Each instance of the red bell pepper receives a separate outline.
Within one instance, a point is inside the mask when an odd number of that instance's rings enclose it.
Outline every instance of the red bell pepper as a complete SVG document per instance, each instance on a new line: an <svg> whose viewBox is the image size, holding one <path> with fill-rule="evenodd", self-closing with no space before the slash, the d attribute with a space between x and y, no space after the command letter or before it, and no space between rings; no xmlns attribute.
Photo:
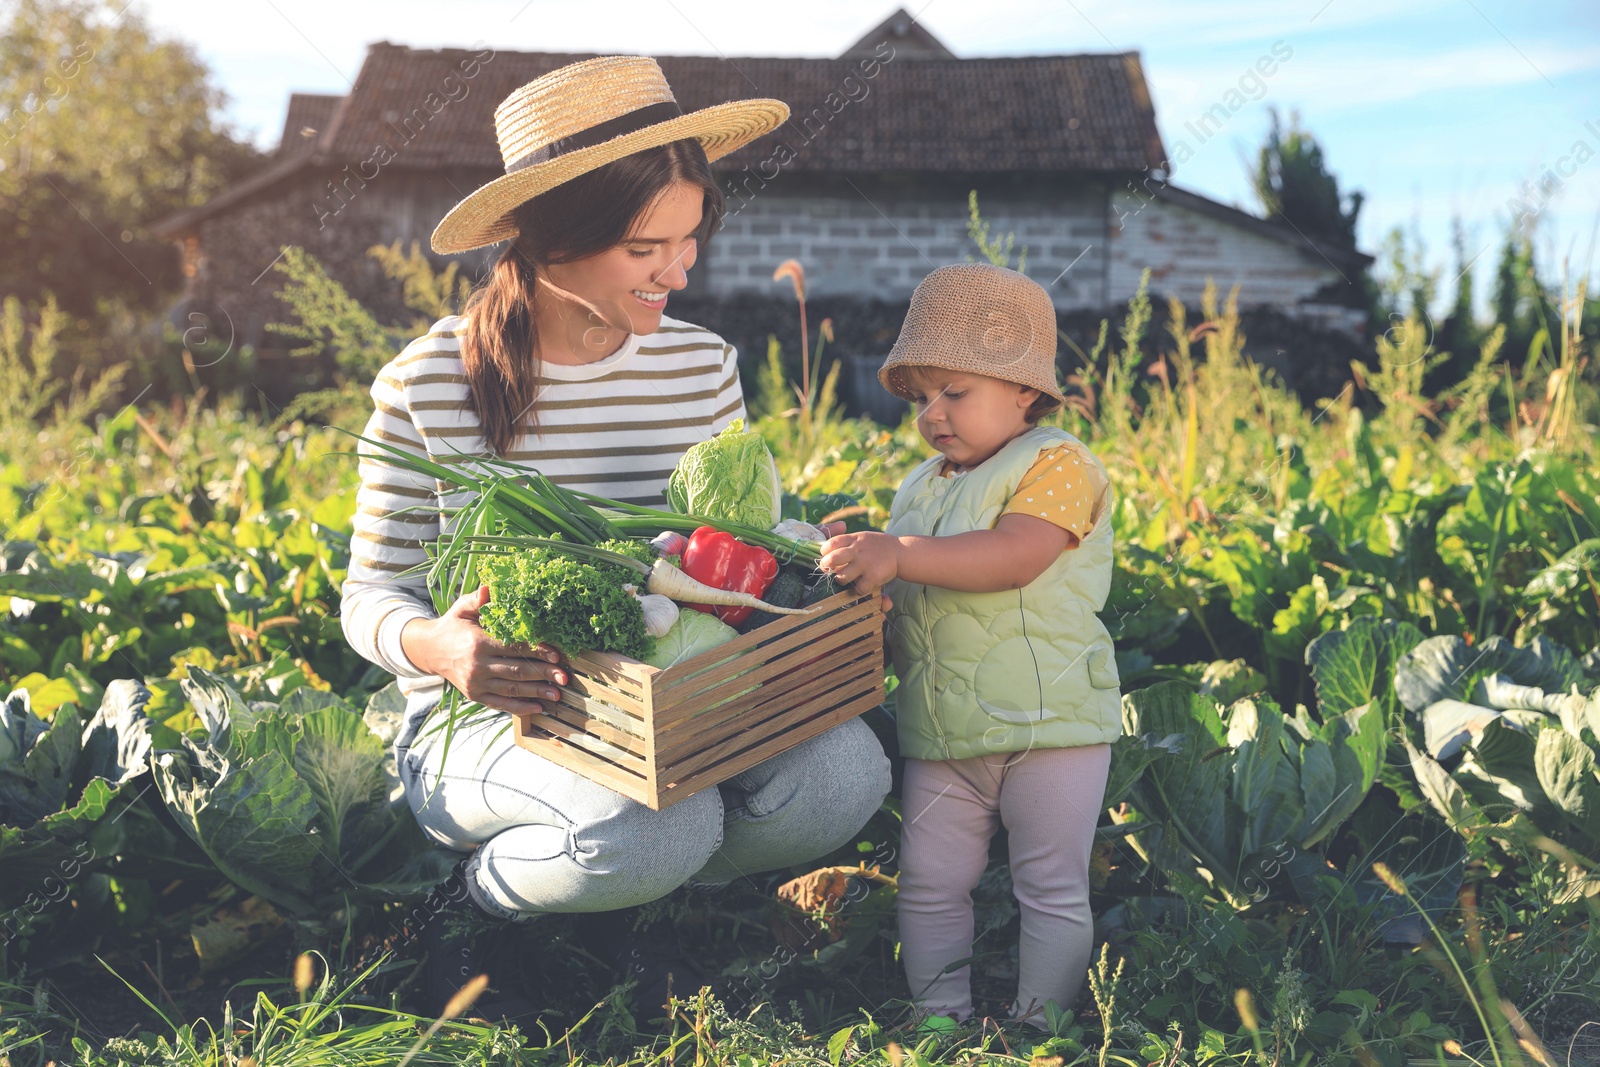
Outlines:
<svg viewBox="0 0 1600 1067"><path fill-rule="evenodd" d="M778 574L779 566L773 554L758 546L747 545L727 533L707 525L694 530L682 555L681 569L686 575L714 588L748 593L760 598ZM692 608L713 614L726 624L737 627L756 609L738 606L688 604Z"/></svg>

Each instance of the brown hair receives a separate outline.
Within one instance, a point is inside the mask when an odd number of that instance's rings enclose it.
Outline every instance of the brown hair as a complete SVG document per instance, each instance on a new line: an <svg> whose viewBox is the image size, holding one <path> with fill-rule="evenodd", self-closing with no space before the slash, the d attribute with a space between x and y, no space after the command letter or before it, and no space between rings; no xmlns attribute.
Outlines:
<svg viewBox="0 0 1600 1067"><path fill-rule="evenodd" d="M1025 421L1031 425L1037 424L1042 419L1063 407L1063 402L1048 394L1041 392L1030 404L1024 415Z"/></svg>
<svg viewBox="0 0 1600 1067"><path fill-rule="evenodd" d="M631 154L569 180L519 205L511 214L519 232L494 265L486 281L470 295L465 305L461 352L469 393L463 406L477 414L489 451L503 458L519 434L536 423L534 406L539 387L538 334L533 298L538 272L551 264L574 262L614 248L630 236L638 221L669 186L681 181L704 189L702 222L694 235L702 248L718 227L725 208L725 197L712 175L704 149L697 140L684 139Z"/></svg>
<svg viewBox="0 0 1600 1067"><path fill-rule="evenodd" d="M1030 426L1035 425L1047 416L1055 412L1064 406L1061 400L1041 391L1029 405L1024 414L1024 419ZM921 369L934 368L933 364L911 364L897 369L893 372L903 376L911 376ZM995 380L1004 381L1022 388L1032 388L1003 378L995 378ZM963 371L960 373L977 373L972 371ZM952 368L936 368L948 370ZM993 379L992 375L984 375Z"/></svg>

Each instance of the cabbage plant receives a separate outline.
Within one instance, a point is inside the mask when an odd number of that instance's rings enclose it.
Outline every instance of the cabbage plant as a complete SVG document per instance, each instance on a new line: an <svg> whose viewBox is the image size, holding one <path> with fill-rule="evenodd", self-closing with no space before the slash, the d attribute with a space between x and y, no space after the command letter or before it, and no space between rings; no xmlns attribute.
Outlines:
<svg viewBox="0 0 1600 1067"><path fill-rule="evenodd" d="M1406 744L1412 772L1427 801L1468 840L1490 838L1515 847L1549 850L1561 860L1570 878L1559 902L1587 900L1600 911L1600 877L1592 873L1600 856L1600 679L1593 669L1594 656L1582 660L1561 645L1541 637L1520 648L1496 635L1477 648L1452 635L1424 640L1399 663L1394 685L1406 709L1420 726L1422 745Z"/></svg>
<svg viewBox="0 0 1600 1067"><path fill-rule="evenodd" d="M1302 707L1296 717L1286 717L1268 697L1241 699L1225 709L1184 682L1165 682L1125 695L1123 705L1124 733L1138 739L1148 763L1126 793L1138 813L1162 829L1144 843L1154 863L1205 880L1240 907L1262 891L1267 869L1275 873L1290 856L1324 842L1361 804L1376 779L1385 742L1381 715L1367 703L1321 723L1313 722Z"/></svg>
<svg viewBox="0 0 1600 1067"><path fill-rule="evenodd" d="M32 710L27 689L14 689L0 706L0 902L20 900L38 891L49 877L67 879L120 853L132 821L118 818L132 798L125 787L146 772L151 746L150 724L143 711L151 692L138 682L118 680L105 687L99 707L86 723L76 703L61 704L48 721Z"/></svg>
<svg viewBox="0 0 1600 1067"><path fill-rule="evenodd" d="M402 799L393 793L385 771L386 747L358 710L335 695L309 688L295 689L280 702L248 701L226 679L191 665L181 687L207 731L203 739L182 738L180 750L158 753L152 772L170 813L223 874L243 888L300 919L326 919L345 898L379 902L421 893L445 878L458 855L429 844Z"/></svg>

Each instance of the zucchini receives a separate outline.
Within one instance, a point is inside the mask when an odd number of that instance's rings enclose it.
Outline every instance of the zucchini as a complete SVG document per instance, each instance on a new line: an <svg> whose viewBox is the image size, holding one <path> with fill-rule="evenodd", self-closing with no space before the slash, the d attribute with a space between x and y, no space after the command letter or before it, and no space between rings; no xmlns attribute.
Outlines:
<svg viewBox="0 0 1600 1067"><path fill-rule="evenodd" d="M791 571L784 570L767 588L760 599L776 607L800 607L805 591L805 584L802 578ZM745 625L739 628L740 632L746 632L776 620L784 616L758 609L747 618Z"/></svg>
<svg viewBox="0 0 1600 1067"><path fill-rule="evenodd" d="M799 607L805 591L804 579L791 571L785 571L778 576L765 592L762 598L769 604L779 607Z"/></svg>
<svg viewBox="0 0 1600 1067"><path fill-rule="evenodd" d="M837 582L832 575L819 570L813 573L816 579L808 588L802 606L809 606L846 590L847 587Z"/></svg>

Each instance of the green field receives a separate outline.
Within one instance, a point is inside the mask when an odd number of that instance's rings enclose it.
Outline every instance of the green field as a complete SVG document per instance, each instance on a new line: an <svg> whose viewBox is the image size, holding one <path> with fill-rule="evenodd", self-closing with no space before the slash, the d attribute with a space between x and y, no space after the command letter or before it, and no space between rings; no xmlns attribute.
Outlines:
<svg viewBox="0 0 1600 1067"><path fill-rule="evenodd" d="M569 919L555 915L507 938L502 960L549 1004L542 1028L522 1034L459 1018L425 1033L439 1006L418 1002L420 950L404 919L441 869L404 808L389 805L379 724L391 701L390 679L347 647L337 620L354 504L353 438L366 418L360 376L301 418L249 410L230 398L119 405L84 382L53 396L49 327L9 304L0 334L0 681L10 693L0 748L0 1064L333 1064L424 1063L1189 1063L1600 1063L1600 479L1594 454L1599 406L1574 300L1562 332L1510 360L1492 333L1457 385L1429 393L1423 379L1442 358L1417 320L1396 325L1339 396L1307 403L1248 362L1231 302L1210 294L1199 324L1172 307L1158 336L1142 298L1092 351L1066 356L1073 403L1055 419L1102 456L1116 488L1117 574L1103 617L1117 643L1127 734L1118 744L1095 859L1095 913L1106 948L1077 1011L1042 1042L986 1022L940 1040L911 1033L893 926L898 814L892 798L852 845L814 865L849 869L811 914L792 907L794 869L713 892L675 892L642 917L720 977L721 997L686 993L665 1025L634 1018L611 971L583 951ZM776 347L769 368L744 387L792 493L854 493L860 522L881 525L899 477L927 453L909 420L893 430L842 417L825 373L798 406ZM1015 977L1016 910L1000 844L978 894L974 976L981 1005L998 1015ZM355 783L339 795L317 773L329 752Z"/></svg>

